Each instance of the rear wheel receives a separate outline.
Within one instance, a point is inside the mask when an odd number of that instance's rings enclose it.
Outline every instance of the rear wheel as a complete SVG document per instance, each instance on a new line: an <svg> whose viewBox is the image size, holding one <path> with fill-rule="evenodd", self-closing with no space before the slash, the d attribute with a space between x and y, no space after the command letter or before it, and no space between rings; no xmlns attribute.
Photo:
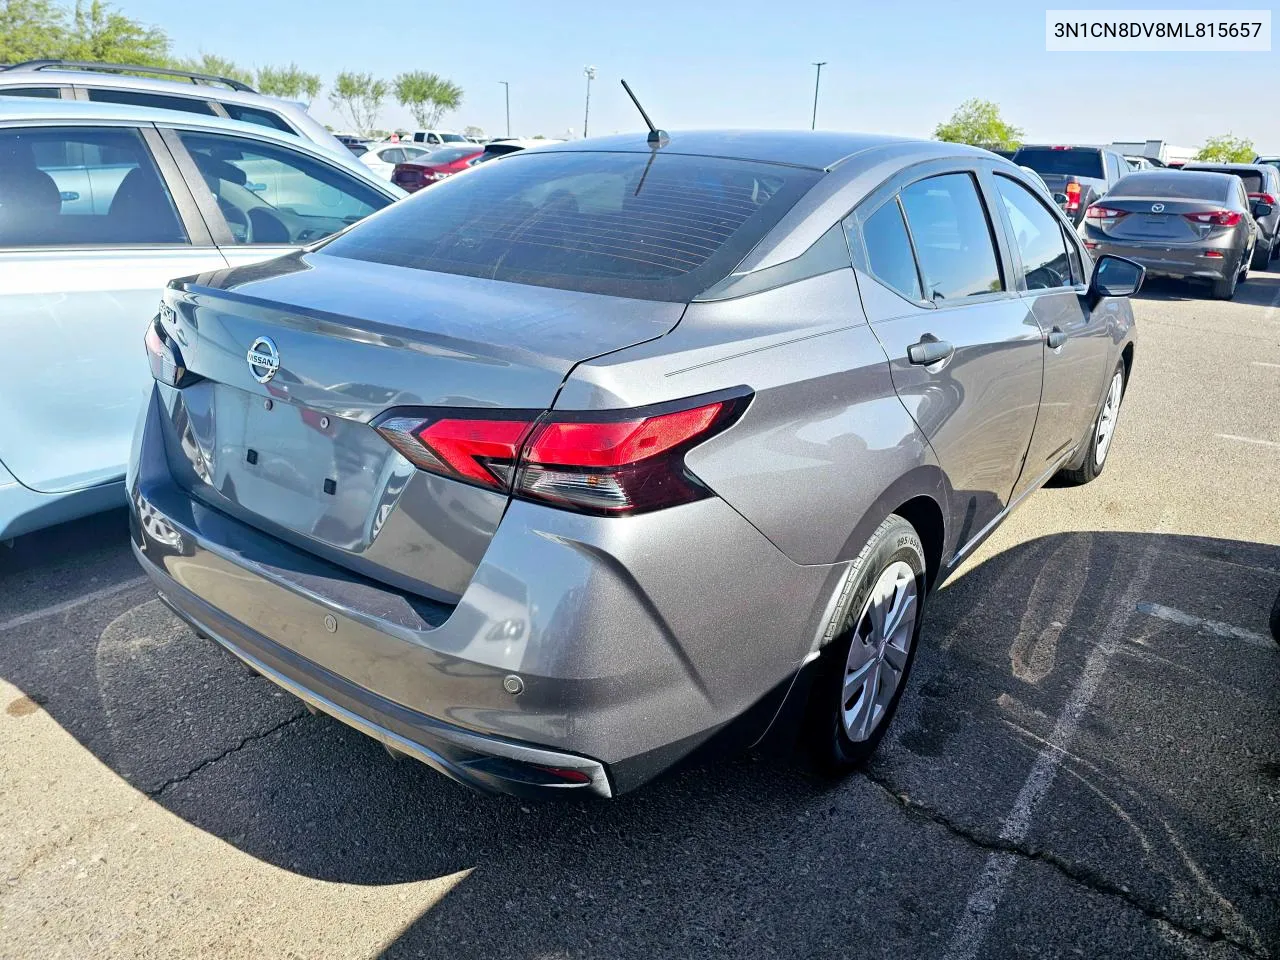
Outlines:
<svg viewBox="0 0 1280 960"><path fill-rule="evenodd" d="M1078 469L1061 471L1059 475L1067 484L1080 485L1093 481L1103 471L1117 424L1125 387L1123 361L1119 361L1109 382L1103 404L1094 425L1084 461Z"/></svg>
<svg viewBox="0 0 1280 960"><path fill-rule="evenodd" d="M1234 297L1239 279L1239 273L1233 272L1230 277L1224 278L1213 282L1212 292L1213 299L1230 300Z"/></svg>
<svg viewBox="0 0 1280 960"><path fill-rule="evenodd" d="M1264 244L1260 240L1258 244L1255 248L1250 264L1251 269L1256 270L1265 270L1273 255L1273 244Z"/></svg>
<svg viewBox="0 0 1280 960"><path fill-rule="evenodd" d="M913 659L923 612L926 584L924 548L913 526L903 518L892 514L877 529L852 566L833 620L833 637L822 653L809 703L805 739L815 765L826 774L838 776L858 767L871 756L890 723L902 695Z"/></svg>

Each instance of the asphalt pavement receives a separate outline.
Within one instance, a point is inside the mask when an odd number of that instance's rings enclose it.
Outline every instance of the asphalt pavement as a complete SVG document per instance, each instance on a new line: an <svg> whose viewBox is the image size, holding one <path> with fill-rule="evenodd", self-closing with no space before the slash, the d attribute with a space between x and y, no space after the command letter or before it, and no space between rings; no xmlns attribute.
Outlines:
<svg viewBox="0 0 1280 960"><path fill-rule="evenodd" d="M615 801L542 804L477 796L326 717L316 716L176 621L138 574L120 512L26 536L0 552L0 958L203 957L851 957L1185 957L1280 957L1280 649L1268 637L1267 618L1280 578L1280 274L1255 274L1231 303L1212 302L1194 288L1154 282L1134 304L1140 327L1135 370L1105 475L1085 488L1050 487L1034 495L932 600L912 682L895 726L868 770L832 786L779 759L747 755L693 764Z"/></svg>

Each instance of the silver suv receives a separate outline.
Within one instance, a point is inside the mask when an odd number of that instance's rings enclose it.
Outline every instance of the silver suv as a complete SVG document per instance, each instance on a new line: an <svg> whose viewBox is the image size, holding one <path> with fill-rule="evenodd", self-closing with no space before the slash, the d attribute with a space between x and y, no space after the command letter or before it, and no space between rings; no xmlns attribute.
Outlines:
<svg viewBox="0 0 1280 960"><path fill-rule="evenodd" d="M100 102L156 108L242 121L297 135L327 148L342 151L344 146L299 104L260 94L247 84L230 78L159 67L60 60L35 60L0 68L0 96L17 96ZM170 80L134 75L141 73L174 77Z"/></svg>

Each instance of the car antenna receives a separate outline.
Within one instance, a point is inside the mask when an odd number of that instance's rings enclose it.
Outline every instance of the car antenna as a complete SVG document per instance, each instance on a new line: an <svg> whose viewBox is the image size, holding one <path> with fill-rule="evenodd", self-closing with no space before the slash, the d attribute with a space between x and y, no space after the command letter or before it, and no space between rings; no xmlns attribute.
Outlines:
<svg viewBox="0 0 1280 960"><path fill-rule="evenodd" d="M641 115L649 130L647 141L651 147L661 147L666 145L670 138L666 131L657 129L625 79L621 79L621 84Z"/></svg>

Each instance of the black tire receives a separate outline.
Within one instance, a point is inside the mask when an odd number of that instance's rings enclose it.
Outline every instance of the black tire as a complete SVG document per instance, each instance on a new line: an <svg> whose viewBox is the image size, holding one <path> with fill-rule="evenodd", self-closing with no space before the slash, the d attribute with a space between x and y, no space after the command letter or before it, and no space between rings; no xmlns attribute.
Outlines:
<svg viewBox="0 0 1280 960"><path fill-rule="evenodd" d="M1271 612L1270 621L1270 629L1275 640L1280 644L1280 595L1278 593Z"/></svg>
<svg viewBox="0 0 1280 960"><path fill-rule="evenodd" d="M1260 240L1255 249L1250 264L1250 268L1254 270L1265 270L1273 255L1273 248L1271 244L1263 244Z"/></svg>
<svg viewBox="0 0 1280 960"><path fill-rule="evenodd" d="M831 638L820 654L815 680L809 698L802 743L815 769L826 776L840 777L859 767L871 757L891 722L906 686L918 643L926 596L926 562L922 543L914 527L901 516L890 515L875 531L855 561L842 585L842 594L827 629ZM855 741L849 737L842 717L845 705L842 701L846 668L852 644L861 641L858 631L877 581L901 560L914 572L915 596L909 645L896 688L868 737Z"/></svg>
<svg viewBox="0 0 1280 960"><path fill-rule="evenodd" d="M1097 478L1105 469L1118 420L1126 386L1123 360L1117 364L1105 387L1105 393L1097 415L1090 428L1090 435L1084 459L1080 467L1076 469L1062 469L1057 476L1067 485L1083 485ZM1098 454L1101 434L1101 424L1106 411L1107 397L1117 375L1120 379L1120 399L1111 428L1111 434L1099 462Z"/></svg>
<svg viewBox="0 0 1280 960"><path fill-rule="evenodd" d="M1273 237L1272 243L1270 249L1270 258L1273 260L1280 256L1280 234L1276 237Z"/></svg>
<svg viewBox="0 0 1280 960"><path fill-rule="evenodd" d="M1239 279L1239 273L1234 271L1230 277L1212 282L1212 298L1220 300L1230 300L1234 297Z"/></svg>

